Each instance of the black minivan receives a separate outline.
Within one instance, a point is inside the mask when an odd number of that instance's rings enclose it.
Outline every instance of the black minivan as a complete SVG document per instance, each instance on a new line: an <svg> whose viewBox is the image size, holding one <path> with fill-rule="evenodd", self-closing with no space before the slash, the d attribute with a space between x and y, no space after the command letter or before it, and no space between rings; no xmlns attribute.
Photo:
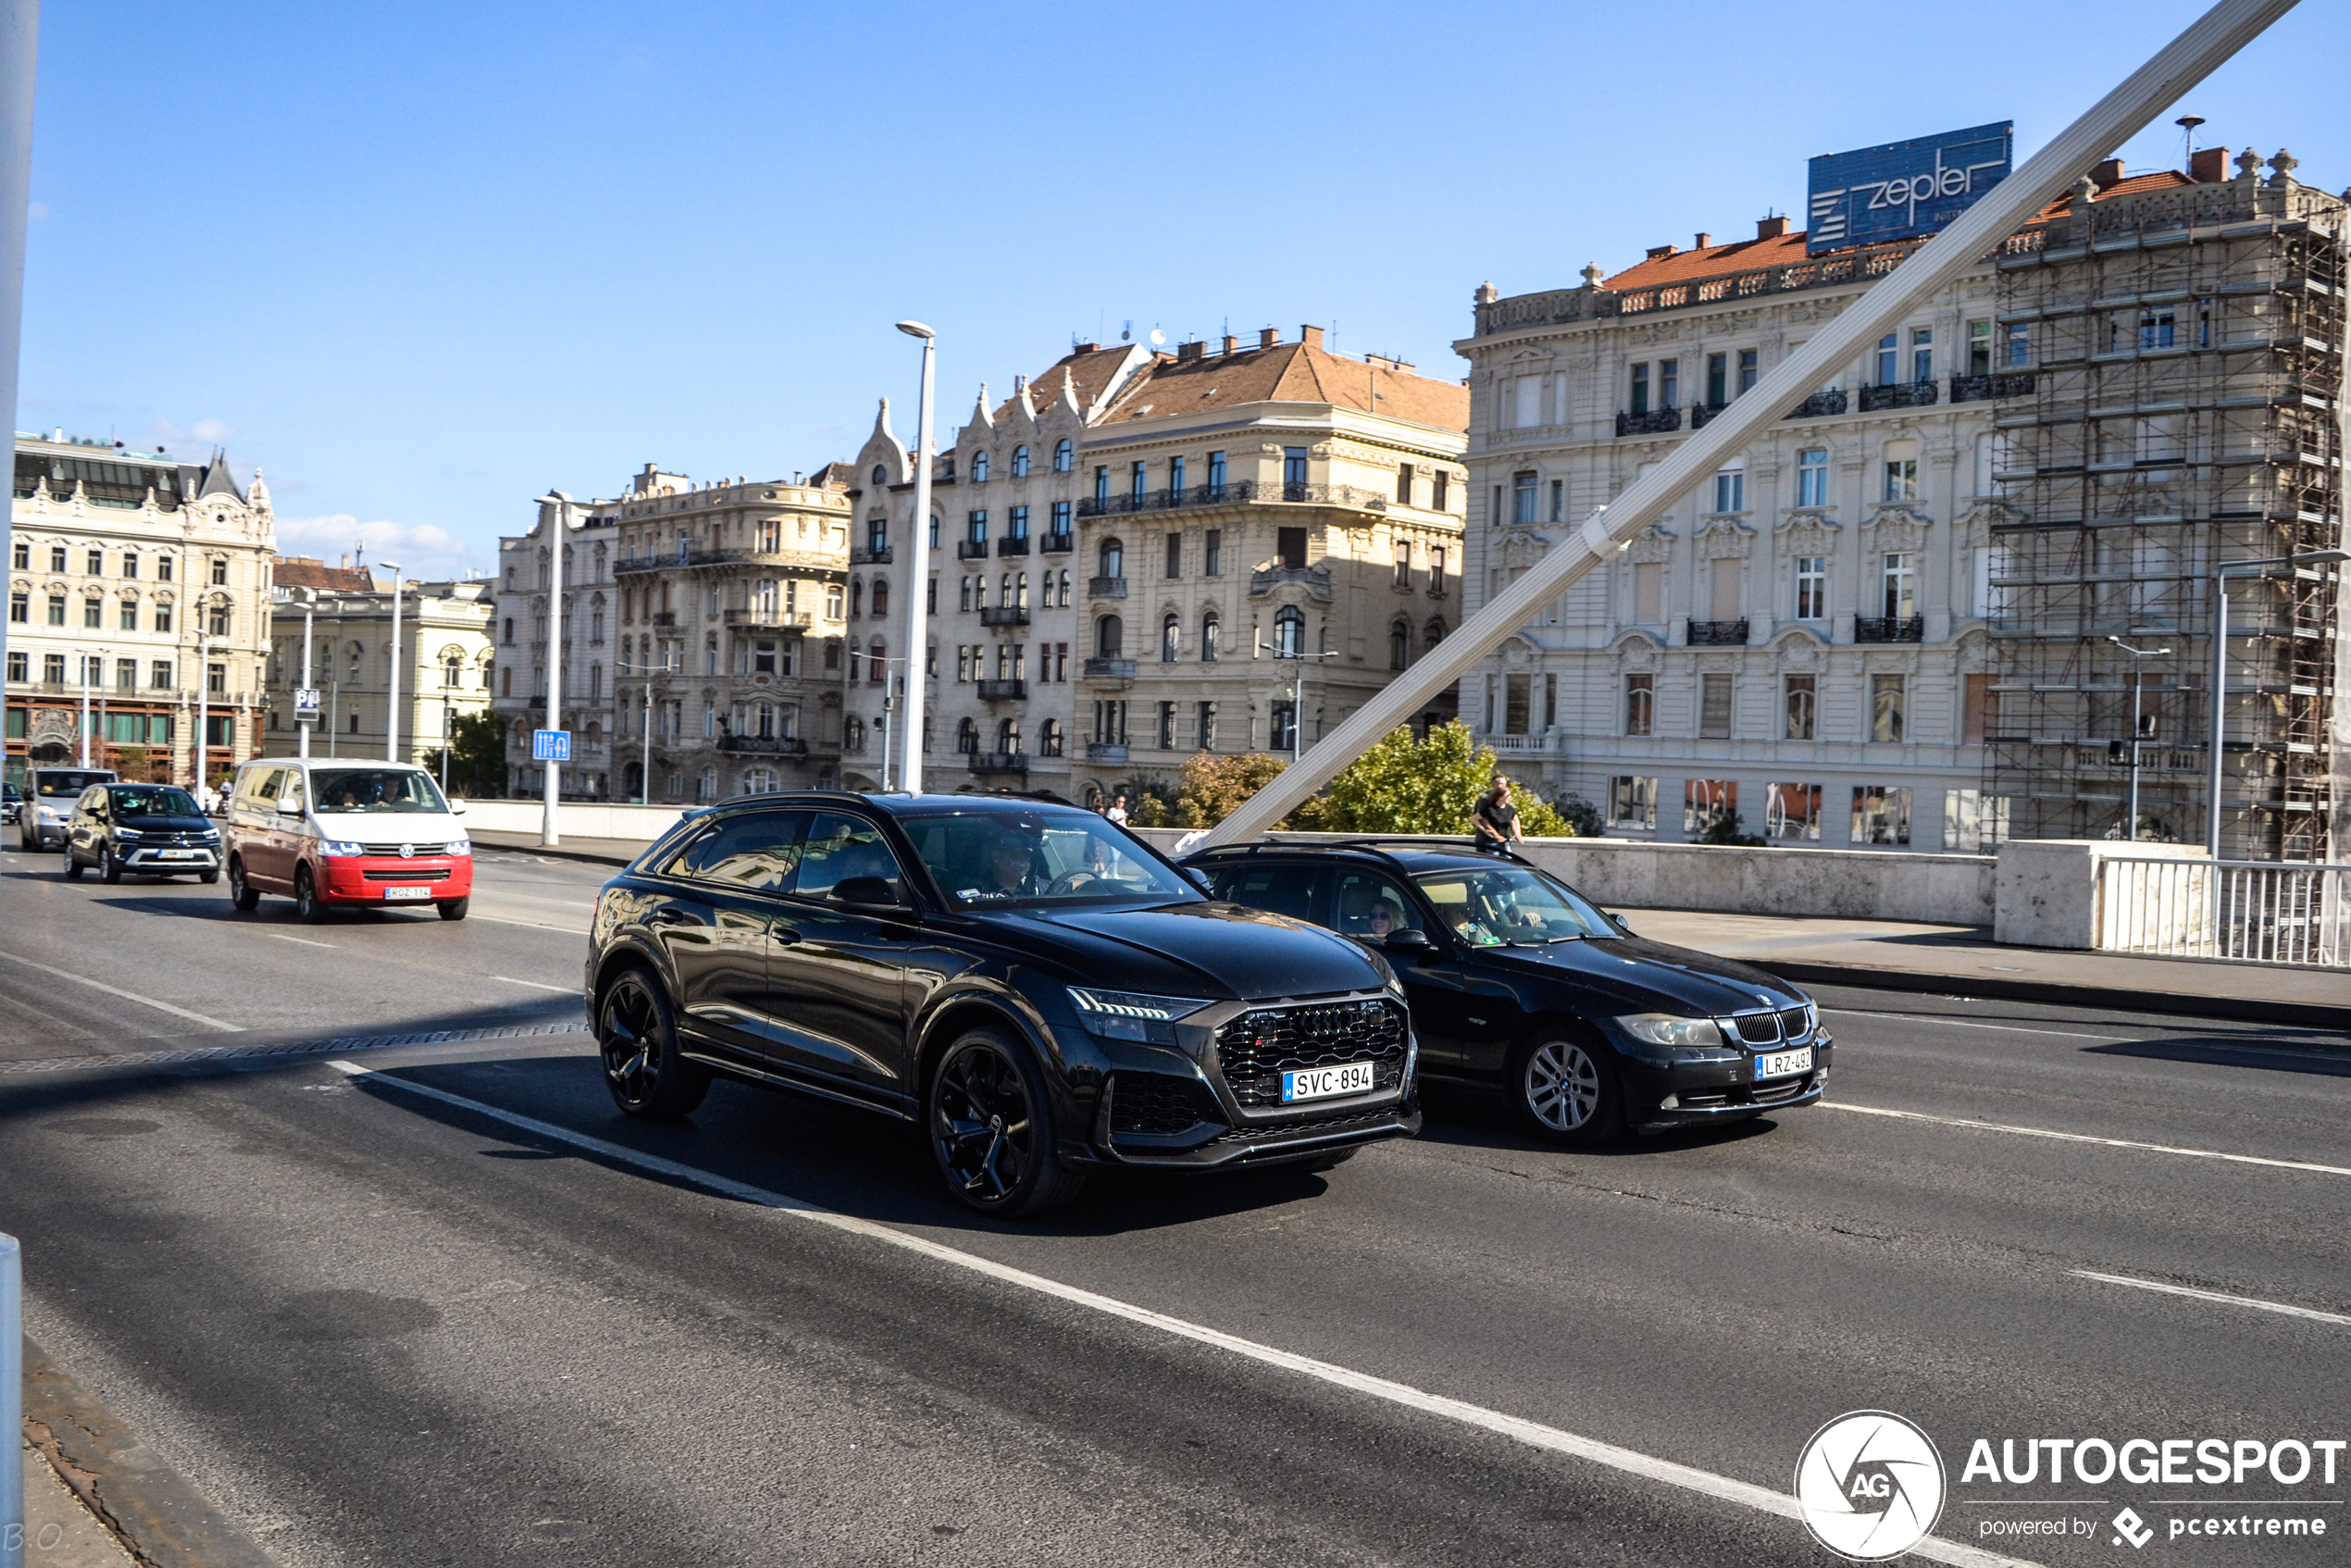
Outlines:
<svg viewBox="0 0 2351 1568"><path fill-rule="evenodd" d="M1381 955L1312 925L1209 900L1194 878L1100 815L1023 799L810 792L759 795L691 815L603 889L592 922L584 985L609 1090L632 1116L680 1116L698 1105L715 1075L817 1096L918 1123L950 1190L976 1211L1000 1214L1039 1213L1074 1197L1088 1172L1113 1167L1195 1171L1283 1164L1334 1167L1364 1144L1417 1131L1416 1049L1401 987Z"/></svg>
<svg viewBox="0 0 2351 1568"><path fill-rule="evenodd" d="M1499 1090L1524 1124L1540 1136L1567 1144L1596 1144L1619 1132L1734 1121L1813 1103L1823 1092L1833 1049L1811 998L1753 966L1642 939L1557 878L1521 860L1460 848L1459 840L1267 841L1203 852L1185 863L1206 874L1217 897L1325 927L1382 952L1402 977L1426 1077Z"/></svg>

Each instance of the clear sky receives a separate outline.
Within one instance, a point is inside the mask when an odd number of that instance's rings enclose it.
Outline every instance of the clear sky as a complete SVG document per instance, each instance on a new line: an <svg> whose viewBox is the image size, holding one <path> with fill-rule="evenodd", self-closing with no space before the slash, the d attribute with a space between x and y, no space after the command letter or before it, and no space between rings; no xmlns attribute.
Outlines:
<svg viewBox="0 0 2351 1568"><path fill-rule="evenodd" d="M1767 209L1801 214L1808 156L2010 118L2025 156L2202 9L2188 0L1977 0L1977 4L1338 5L967 6L659 4L144 5L56 0L44 7L19 427L107 436L194 458L224 443L240 478L264 468L280 516L280 549L336 555L356 541L427 574L488 567L547 487L609 496L645 461L698 477L777 477L855 454L885 393L911 437L917 348L889 324L912 315L940 330L941 433L964 421L983 379L999 397L1082 338L1333 326L1341 353L1395 353L1448 378L1480 280L1510 292L1574 285L1587 260L1615 271L1652 244L1748 234ZM2351 51L2351 6L2309 0L2122 152L2133 169L2179 164L2178 112L2204 115L2200 143L2292 149L2313 184L2351 185L2351 118L2339 82Z"/></svg>

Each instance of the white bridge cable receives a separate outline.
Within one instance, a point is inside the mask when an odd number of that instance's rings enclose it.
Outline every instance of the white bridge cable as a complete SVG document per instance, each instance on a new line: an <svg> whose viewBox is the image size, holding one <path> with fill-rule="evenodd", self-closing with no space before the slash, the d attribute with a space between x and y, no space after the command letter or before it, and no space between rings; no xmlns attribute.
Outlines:
<svg viewBox="0 0 2351 1568"><path fill-rule="evenodd" d="M1906 317L1914 305L1975 266L2081 177L2292 8L2295 0L2221 0L1875 286L1870 287L1798 349L1606 506L1596 509L1571 539L1559 539L1536 565L1206 835L1202 848L1258 836L1269 829L1378 739L1403 724L1533 618L1536 610L1614 556L1694 488Z"/></svg>

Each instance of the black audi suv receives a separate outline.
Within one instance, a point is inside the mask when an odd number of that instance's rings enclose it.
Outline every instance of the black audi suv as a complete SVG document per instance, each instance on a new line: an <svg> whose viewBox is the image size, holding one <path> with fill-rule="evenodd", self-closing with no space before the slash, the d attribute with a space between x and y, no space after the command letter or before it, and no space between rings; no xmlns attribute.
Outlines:
<svg viewBox="0 0 2351 1568"><path fill-rule="evenodd" d="M1462 848L1459 841L1263 842L1203 852L1184 863L1204 874L1218 898L1328 927L1385 954L1405 985L1424 1076L1499 1090L1535 1133L1562 1143L1595 1144L1621 1132L1731 1121L1810 1104L1823 1094L1833 1047L1811 999L1782 980L1748 965L1638 938L1622 922L1531 864Z"/></svg>
<svg viewBox="0 0 2351 1568"><path fill-rule="evenodd" d="M677 1117L698 1106L715 1076L798 1091L918 1122L948 1187L973 1209L999 1214L1039 1213L1073 1198L1089 1172L1113 1167L1194 1171L1282 1164L1335 1166L1364 1144L1417 1130L1416 1049L1400 983L1381 955L1313 925L1210 900L1192 877L1102 817L1079 809L1017 799L809 792L763 795L691 815L601 890L584 977L608 1089L630 1115Z"/></svg>

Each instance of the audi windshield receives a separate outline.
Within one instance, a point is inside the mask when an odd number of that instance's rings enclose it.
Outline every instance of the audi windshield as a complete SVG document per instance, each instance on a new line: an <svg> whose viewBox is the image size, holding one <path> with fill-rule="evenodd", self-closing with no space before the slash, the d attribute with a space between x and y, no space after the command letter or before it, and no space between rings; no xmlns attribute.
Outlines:
<svg viewBox="0 0 2351 1568"><path fill-rule="evenodd" d="M900 820L937 885L959 908L967 910L1139 901L1198 902L1204 896L1172 868L1143 852L1134 840L1091 813L1069 810L1010 814L998 812L909 815Z"/></svg>

